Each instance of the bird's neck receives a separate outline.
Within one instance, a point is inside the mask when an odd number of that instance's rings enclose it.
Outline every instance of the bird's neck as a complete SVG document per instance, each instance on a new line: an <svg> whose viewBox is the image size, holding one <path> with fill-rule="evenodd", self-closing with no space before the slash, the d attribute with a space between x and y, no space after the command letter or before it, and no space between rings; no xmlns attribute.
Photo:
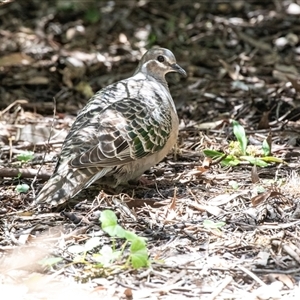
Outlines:
<svg viewBox="0 0 300 300"><path fill-rule="evenodd" d="M151 79L152 79L158 82L162 85L169 91L167 82L165 78L165 71L158 67L156 61L150 61L146 63L144 63L139 65L134 74L135 75L139 73L142 73L146 78Z"/></svg>
<svg viewBox="0 0 300 300"><path fill-rule="evenodd" d="M168 92L169 90L169 89L167 81L166 82L165 78L157 78L153 76L152 75L153 78L167 89Z"/></svg>

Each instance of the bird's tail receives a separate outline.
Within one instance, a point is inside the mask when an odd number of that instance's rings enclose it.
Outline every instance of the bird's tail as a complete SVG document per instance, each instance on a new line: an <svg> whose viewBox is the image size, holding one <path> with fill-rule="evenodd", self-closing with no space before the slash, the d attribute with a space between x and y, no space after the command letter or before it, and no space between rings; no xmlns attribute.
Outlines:
<svg viewBox="0 0 300 300"><path fill-rule="evenodd" d="M104 176L104 175L111 170L108 168L103 169L103 168L100 169L96 167L89 167L91 168L74 169L70 169L64 170L58 169L56 173L54 173L39 193L34 202L33 205L39 205L51 207L55 207L64 203L77 194L83 189L86 188L95 181Z"/></svg>

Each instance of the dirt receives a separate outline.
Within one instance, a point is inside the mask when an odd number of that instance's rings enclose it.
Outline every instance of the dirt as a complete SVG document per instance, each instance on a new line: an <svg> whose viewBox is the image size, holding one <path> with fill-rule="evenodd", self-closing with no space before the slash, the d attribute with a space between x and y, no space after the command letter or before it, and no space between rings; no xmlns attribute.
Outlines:
<svg viewBox="0 0 300 300"><path fill-rule="evenodd" d="M61 299L65 297L116 299L247 299L298 299L300 295L299 285L300 263L299 205L300 163L300 70L300 5L291 1L215 1L195 3L191 1L69 1L44 2L29 0L24 2L14 1L0 1L0 256L0 289L20 299ZM180 119L180 130L177 145L163 161L143 175L146 185L136 185L120 191L103 191L97 184L82 192L58 211L31 207L34 198L53 170L63 141L78 112L96 91L133 73L143 52L157 45L173 50L178 62L188 73L187 79L172 74L167 77ZM124 246L121 239L113 241L101 228L99 217L106 208L115 212L122 227L146 238L151 267L135 269L126 264L127 247L123 257L105 267L95 263L92 257L107 245ZM71 246L84 244L92 237L101 237L99 244L79 262L77 255L69 251ZM234 119L244 128L248 143L247 155L243 155L233 129ZM24 152L33 157L27 160L23 158ZM209 157L208 150L220 153ZM224 164L224 157L232 164Z"/></svg>

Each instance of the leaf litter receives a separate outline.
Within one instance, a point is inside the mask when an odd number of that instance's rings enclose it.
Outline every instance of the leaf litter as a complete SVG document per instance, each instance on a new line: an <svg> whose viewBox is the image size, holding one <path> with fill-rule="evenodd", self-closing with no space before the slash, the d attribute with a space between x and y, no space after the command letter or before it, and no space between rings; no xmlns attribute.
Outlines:
<svg viewBox="0 0 300 300"><path fill-rule="evenodd" d="M0 93L0 141L1 287L17 297L60 299L64 294L85 297L153 299L229 299L298 299L300 294L299 285L300 163L299 65L298 15L299 7L296 3L276 1L263 4L239 1L214 5L178 1L168 7L162 2L90 2L92 6L75 1L65 12L59 4L44 4L43 18L39 17L41 4L31 0L25 8L13 0L1 7L4 12L0 34L1 46L0 74L2 82ZM170 88L181 120L178 144L169 156L142 176L147 180L147 186L135 186L121 192L102 191L96 185L82 192L64 208L64 213L33 210L30 205L39 188L52 172L63 140L78 111L86 102L91 92L131 74L145 49L157 44L172 49L181 65L189 72L187 80L169 76ZM117 213L119 225L147 240L152 268L134 270L124 267L125 261L119 258L118 264L107 267L95 266L92 255L109 252L109 258L114 256L113 248L120 250L122 243L118 239L112 248L111 238L101 230L99 215L107 208ZM96 241L94 247L85 254L86 263L75 262L76 255L67 249L84 247L88 241ZM231 155L238 164L221 165L222 160ZM239 123L240 141L234 132L232 119ZM29 191L15 191L18 186L29 187ZM231 153L241 144L242 154ZM264 161L265 168L256 163L258 158ZM204 156L205 150L219 155ZM23 12L24 17L16 18L16 12ZM32 15L24 19L30 8ZM53 106L57 111L53 120ZM256 147L262 147L258 155Z"/></svg>

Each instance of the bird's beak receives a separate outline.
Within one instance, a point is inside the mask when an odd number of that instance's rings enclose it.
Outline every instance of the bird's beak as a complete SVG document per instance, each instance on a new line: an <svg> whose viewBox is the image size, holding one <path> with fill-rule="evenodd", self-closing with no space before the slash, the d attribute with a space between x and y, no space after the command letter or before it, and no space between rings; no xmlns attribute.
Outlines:
<svg viewBox="0 0 300 300"><path fill-rule="evenodd" d="M175 72L179 73L180 74L185 77L187 77L187 74L185 70L178 65L178 64L175 63L171 65L171 67L174 71Z"/></svg>

